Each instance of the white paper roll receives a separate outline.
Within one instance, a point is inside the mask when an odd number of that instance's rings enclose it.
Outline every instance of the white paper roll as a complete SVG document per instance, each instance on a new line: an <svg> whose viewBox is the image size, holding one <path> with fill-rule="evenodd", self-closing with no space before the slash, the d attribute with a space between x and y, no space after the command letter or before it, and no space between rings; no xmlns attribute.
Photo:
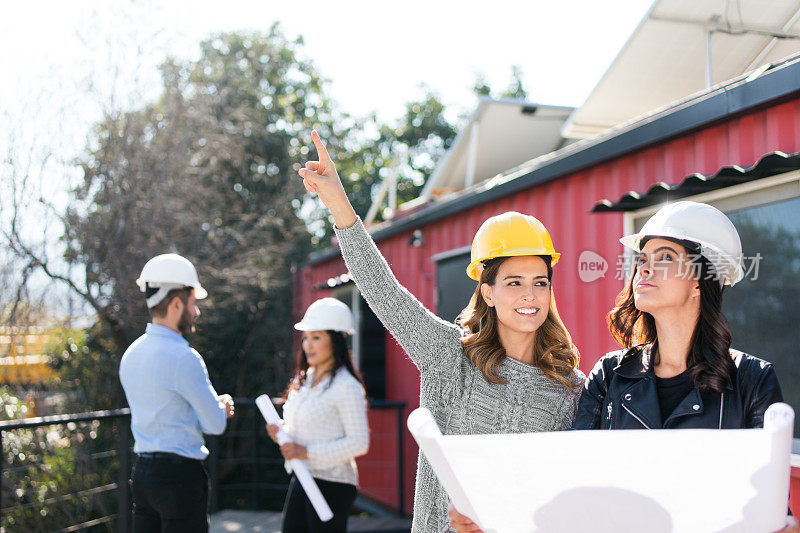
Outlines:
<svg viewBox="0 0 800 533"><path fill-rule="evenodd" d="M468 517L480 527L483 526L470 500L437 443L438 439L442 438L442 434L432 414L428 409L421 407L412 411L407 420L407 426L433 468L450 497L453 505L458 512Z"/></svg>
<svg viewBox="0 0 800 533"><path fill-rule="evenodd" d="M772 463L777 475L782 478L782 483L775 486L766 487L760 491L764 496L765 506L769 506L766 512L779 518L785 512L789 495L789 489L791 473L791 458L794 423L794 411L787 403L775 403L768 407L764 415L764 430L772 434ZM783 530L784 524L782 520L776 519L771 525L773 531Z"/></svg>
<svg viewBox="0 0 800 533"><path fill-rule="evenodd" d="M318 515L321 521L326 522L333 518L333 514L317 485L303 461L298 459L293 459L288 461L292 469ZM288 435L282 428L282 422L270 399L267 395L263 394L256 399L256 404L264 417L268 424L274 424L278 425L280 429L277 436L278 442L281 445L292 441Z"/></svg>

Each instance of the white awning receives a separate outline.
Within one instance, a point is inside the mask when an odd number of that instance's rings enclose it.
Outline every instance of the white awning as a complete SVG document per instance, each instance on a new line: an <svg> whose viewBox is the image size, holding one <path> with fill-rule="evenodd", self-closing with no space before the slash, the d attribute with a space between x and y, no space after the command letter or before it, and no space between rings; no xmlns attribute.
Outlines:
<svg viewBox="0 0 800 533"><path fill-rule="evenodd" d="M563 141L560 132L566 120L575 109L570 107L539 105L522 100L482 98L470 121L461 131L428 180L420 196L422 200L448 193L458 191L491 178L502 172L515 167L540 155L548 153L559 148Z"/></svg>
<svg viewBox="0 0 800 533"><path fill-rule="evenodd" d="M562 132L565 137L576 139L588 137L710 87L796 53L800 51L800 0L657 0L582 106L570 118Z"/></svg>

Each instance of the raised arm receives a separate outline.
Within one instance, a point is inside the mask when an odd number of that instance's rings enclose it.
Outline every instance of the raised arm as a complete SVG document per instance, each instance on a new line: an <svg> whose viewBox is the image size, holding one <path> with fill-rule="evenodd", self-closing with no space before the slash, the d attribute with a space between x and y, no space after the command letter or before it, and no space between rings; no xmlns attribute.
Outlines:
<svg viewBox="0 0 800 533"><path fill-rule="evenodd" d="M311 135L321 160L309 162L299 171L307 190L317 194L333 215L343 257L357 286L374 312L401 345L421 371L443 365L455 368L459 361L447 360L460 352L452 347L459 344L460 331L455 325L442 320L428 310L408 291L397 280L354 211L346 195L334 164L315 130Z"/></svg>
<svg viewBox="0 0 800 533"><path fill-rule="evenodd" d="M341 228L351 227L356 221L357 216L347 197L335 166L329 155L327 150L315 129L312 133L312 138L318 153L319 160L306 162L305 168L300 169L299 173L307 190L318 195L320 199L332 213L336 227Z"/></svg>

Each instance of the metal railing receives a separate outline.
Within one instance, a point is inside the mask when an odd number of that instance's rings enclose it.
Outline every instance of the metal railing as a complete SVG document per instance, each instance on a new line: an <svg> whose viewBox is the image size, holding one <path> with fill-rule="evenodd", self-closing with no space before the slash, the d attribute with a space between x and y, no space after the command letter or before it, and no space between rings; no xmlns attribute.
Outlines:
<svg viewBox="0 0 800 533"><path fill-rule="evenodd" d="M0 421L0 528L14 531L26 529L74 532L106 524L109 531L115 522L117 531L126 532L130 530L130 494L128 481L130 474L130 409L116 410L51 416L20 420ZM46 432L53 426L64 426L66 431ZM101 427L105 421L112 425L110 432ZM114 504L109 497L115 493Z"/></svg>
<svg viewBox="0 0 800 533"><path fill-rule="evenodd" d="M129 532L131 527L131 496L128 482L131 469L130 409L116 409L0 422L0 531L41 530L80 531L105 525L107 531ZM211 483L211 512L222 509L280 510L289 481L278 449L268 437L263 419L253 400L240 398L235 400L237 412L222 436L205 436L211 453L206 463ZM372 451L365 457L366 465L378 473L377 477L394 479L396 492L391 501L370 495L369 479L362 478L362 493L402 515L405 504L403 422L404 402L371 401L370 405L371 417L378 413L386 422L387 411L396 410L396 423L382 426L380 441L395 444Z"/></svg>

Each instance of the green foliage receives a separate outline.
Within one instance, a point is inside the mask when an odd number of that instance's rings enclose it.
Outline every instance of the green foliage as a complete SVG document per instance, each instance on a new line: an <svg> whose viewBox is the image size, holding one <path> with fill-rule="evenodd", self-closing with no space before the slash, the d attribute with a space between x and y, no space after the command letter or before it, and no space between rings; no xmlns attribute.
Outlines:
<svg viewBox="0 0 800 533"><path fill-rule="evenodd" d="M398 204L415 198L439 158L451 144L457 132L444 116L445 105L428 89L420 99L408 103L404 117L390 125L379 124L372 116L355 131L351 119L336 111L326 95L325 82L302 53L302 39L288 40L275 25L267 34L223 34L202 42L199 60L187 63L171 60L162 67L164 88L159 99L143 108L107 118L98 126L96 147L82 163L86 178L73 192L74 202L66 218L67 259L85 270L88 295L96 301L101 324L94 328L95 345L73 357L92 370L80 370L73 360L61 360L65 380L83 384L93 375L112 380L123 351L142 331L149 318L135 280L143 264L153 255L174 251L193 261L210 296L200 304L203 313L191 342L203 355L216 389L245 397L282 390L290 369L292 276L297 266L315 246L326 246L332 233L325 208L305 194L296 172L301 162L316 157L307 140L313 127L325 138L358 213L365 216L376 188L391 168L398 169ZM88 404L96 408L108 405L98 394Z"/></svg>
<svg viewBox="0 0 800 533"><path fill-rule="evenodd" d="M512 79L506 90L502 92L500 96L504 98L526 99L529 98L522 79L522 72L520 67L515 64L512 68Z"/></svg>
<svg viewBox="0 0 800 533"><path fill-rule="evenodd" d="M397 186L397 199L398 205L416 198L433 171L436 163L451 145L457 133L454 126L445 117L445 106L437 94L424 87L422 97L406 104L404 116L393 124L378 124L373 117L372 124L377 133L375 137L362 140L359 147L337 161L337 168L356 212L361 216L365 216L372 202L375 189L393 170L398 173Z"/></svg>
<svg viewBox="0 0 800 533"><path fill-rule="evenodd" d="M153 255L174 251L194 261L210 298L200 303L203 314L191 342L203 355L217 390L247 397L281 389L287 377L292 328L291 313L291 282L294 265L306 256L312 245L304 221L298 216L304 191L296 173L299 162L310 156L305 140L314 126L336 147L335 116L314 66L301 56L301 40L287 40L275 25L268 34L224 34L202 42L200 59L190 63L169 62L163 66L164 89L159 100L141 110L107 118L98 128L98 146L84 163L85 181L74 193L81 204L70 212L67 236L69 259L84 265L95 294L104 299L108 316L101 316L113 338L113 345L103 348L108 366L116 369L122 352L142 331L149 317L135 280L143 264Z"/></svg>
<svg viewBox="0 0 800 533"><path fill-rule="evenodd" d="M125 404L124 394L118 377L119 359L120 353L110 339L112 338L105 323L99 322L84 330L64 329L55 330L52 335L53 339L46 349L56 376L54 383L49 384L50 388L64 393L64 399L59 411L71 413L89 410L113 410Z"/></svg>
<svg viewBox="0 0 800 533"><path fill-rule="evenodd" d="M22 400L16 396L5 386L0 386L0 406L3 406L0 410L0 420L16 420L24 418L28 415L28 408Z"/></svg>
<svg viewBox="0 0 800 533"><path fill-rule="evenodd" d="M520 99L524 100L528 99L528 93L524 86L522 69L517 65L511 66L511 80L505 90L499 92L492 88L487 79L484 73L478 72L475 79L472 89L474 94L479 97L508 98Z"/></svg>
<svg viewBox="0 0 800 533"><path fill-rule="evenodd" d="M106 452L114 447L116 441L111 423L96 421L91 422L60 424L29 429L8 430L3 432L3 472L2 499L5 510L0 519L0 527L8 531L52 531L116 513L116 504L113 491L107 490L92 494L83 491L115 482L118 463L116 456ZM6 388L0 387L0 400L4 408L0 416L13 420L27 417L27 407ZM111 531L111 523L102 529Z"/></svg>

